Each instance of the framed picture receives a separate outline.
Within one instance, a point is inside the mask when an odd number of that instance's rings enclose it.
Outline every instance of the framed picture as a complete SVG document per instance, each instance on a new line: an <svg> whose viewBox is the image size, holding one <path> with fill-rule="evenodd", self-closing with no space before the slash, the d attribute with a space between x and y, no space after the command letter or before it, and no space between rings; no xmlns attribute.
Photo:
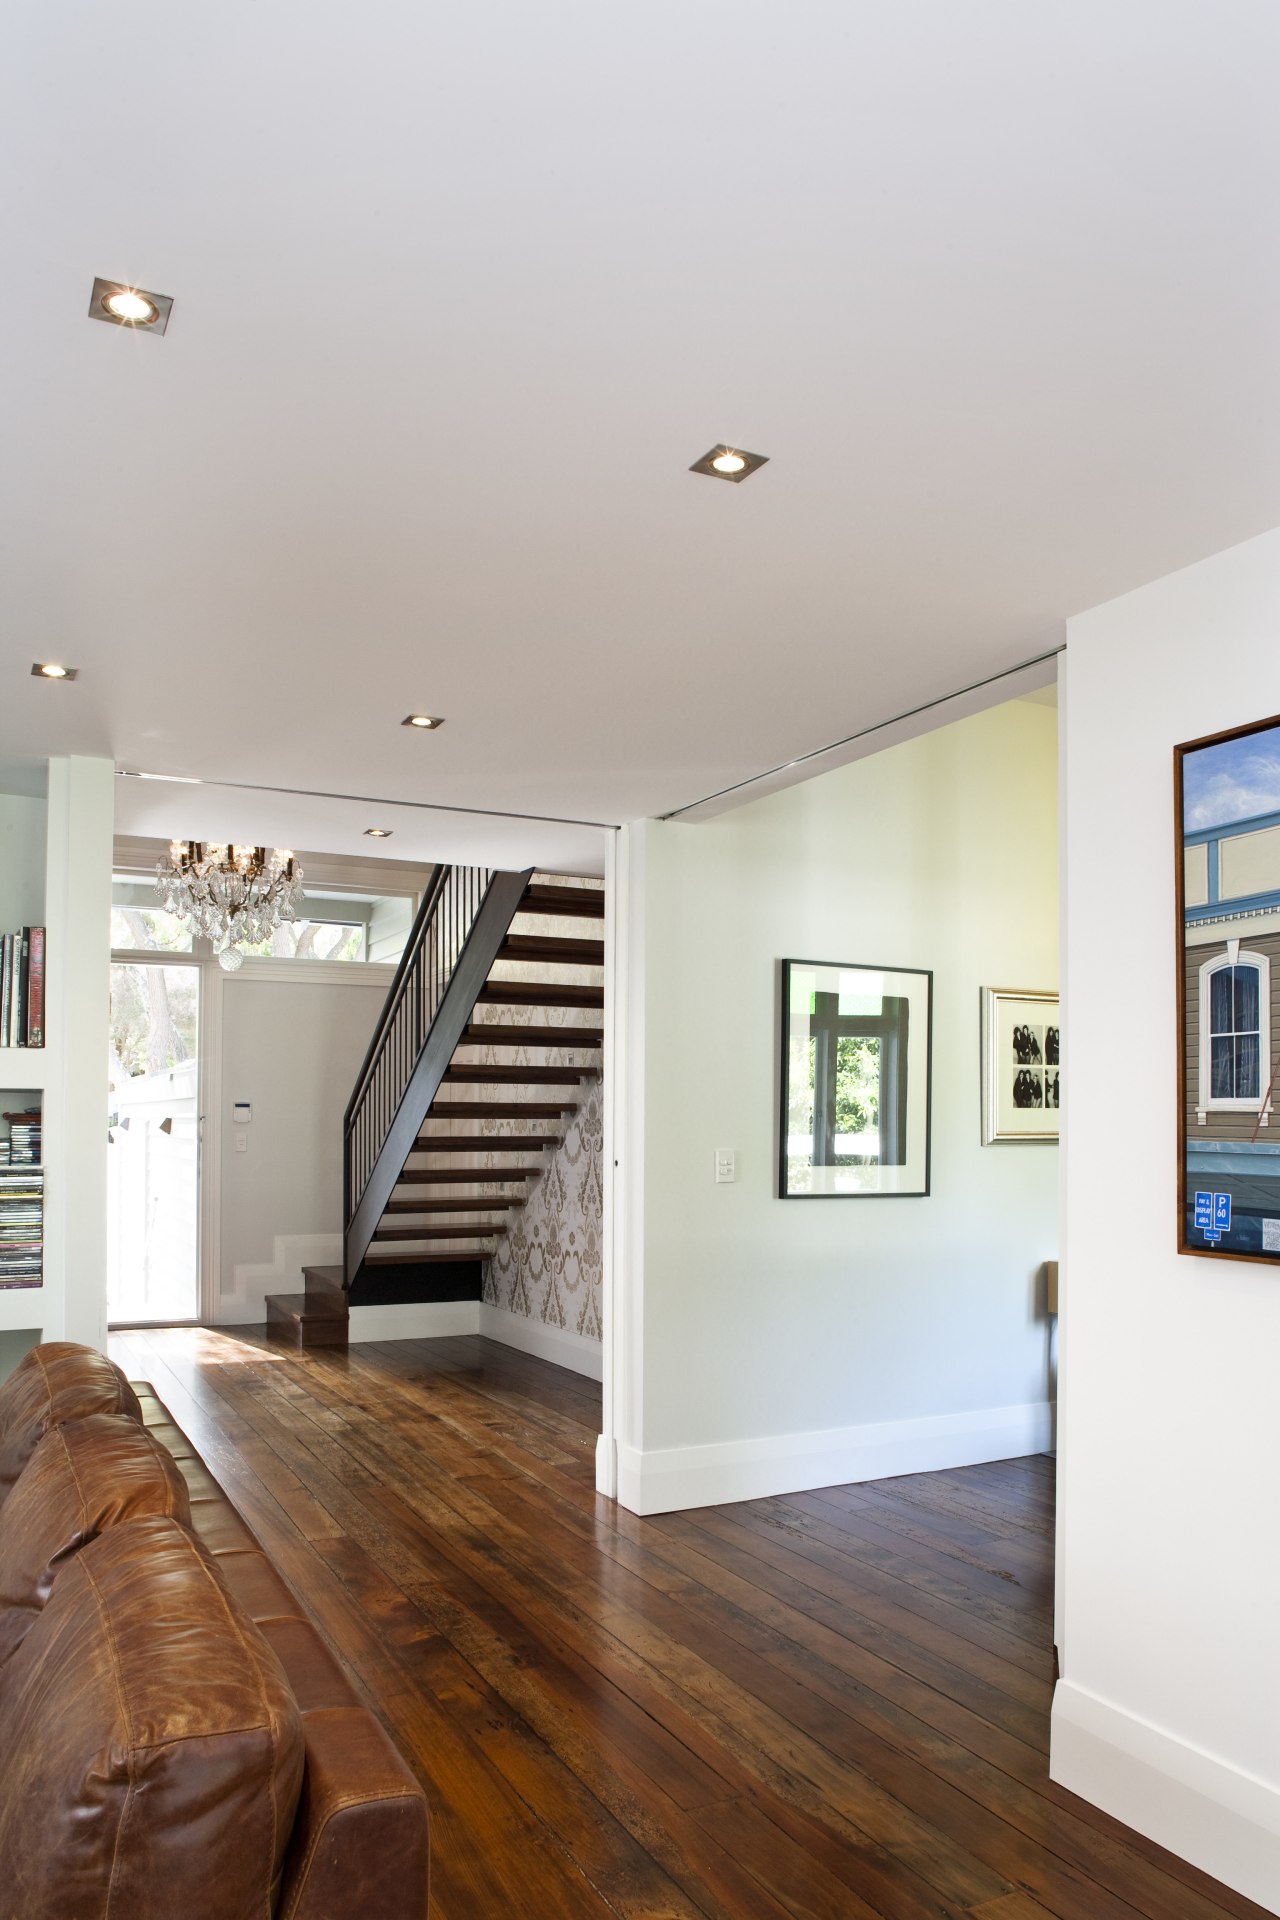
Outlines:
<svg viewBox="0 0 1280 1920"><path fill-rule="evenodd" d="M783 1198L923 1196L929 1193L932 972L921 970L786 959L782 961L781 1092L779 1147L779 1196Z"/></svg>
<svg viewBox="0 0 1280 1920"><path fill-rule="evenodd" d="M988 988L981 989L982 1108L982 1144L1013 1142L1058 1142L1061 1095L1061 1039L1057 993Z"/></svg>
<svg viewBox="0 0 1280 1920"><path fill-rule="evenodd" d="M1280 1050L1280 716L1175 747L1175 836L1177 908L1179 1122L1178 1245L1182 1252L1264 1262L1280 1260L1280 1127L1273 1106Z"/></svg>

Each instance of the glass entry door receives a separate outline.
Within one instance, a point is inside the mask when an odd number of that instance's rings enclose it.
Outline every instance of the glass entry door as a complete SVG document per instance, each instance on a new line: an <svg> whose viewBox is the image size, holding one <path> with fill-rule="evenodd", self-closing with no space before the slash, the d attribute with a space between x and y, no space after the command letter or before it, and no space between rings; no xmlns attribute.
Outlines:
<svg viewBox="0 0 1280 1920"><path fill-rule="evenodd" d="M108 1320L111 1325L189 1321L199 1318L200 966L139 956L112 964L108 1118Z"/></svg>

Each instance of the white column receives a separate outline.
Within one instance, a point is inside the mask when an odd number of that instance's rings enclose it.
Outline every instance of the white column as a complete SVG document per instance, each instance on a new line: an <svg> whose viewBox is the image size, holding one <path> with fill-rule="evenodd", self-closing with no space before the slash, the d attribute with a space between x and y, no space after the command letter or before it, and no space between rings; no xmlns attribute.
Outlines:
<svg viewBox="0 0 1280 1920"><path fill-rule="evenodd" d="M106 1348L107 1116L110 973L110 921L114 820L114 768L111 760L61 756L49 762L46 897L46 1020L49 1051L43 1150L46 1169L46 1247L43 1322L44 1339L64 1338Z"/></svg>

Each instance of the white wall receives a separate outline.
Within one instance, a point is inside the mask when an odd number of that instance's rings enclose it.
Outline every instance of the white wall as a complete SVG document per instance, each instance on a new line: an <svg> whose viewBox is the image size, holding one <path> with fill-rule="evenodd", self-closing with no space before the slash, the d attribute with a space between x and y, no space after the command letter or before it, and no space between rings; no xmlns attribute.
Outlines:
<svg viewBox="0 0 1280 1920"><path fill-rule="evenodd" d="M1266 1905L1280 1911L1280 1521L1280 1432L1276 1386L1280 1333L1280 1271L1177 1254L1176 946L1171 758L1174 744L1274 714L1279 707L1280 533L1269 534L1070 622L1064 723L1067 867L1065 1056L1069 1064L1066 1226L1062 1297L1063 1375L1060 1560L1064 1676L1055 1701L1052 1768L1055 1777ZM1122 1095L1116 1072L1125 1062L1137 1070Z"/></svg>
<svg viewBox="0 0 1280 1920"><path fill-rule="evenodd" d="M22 925L44 925L47 806L45 799L0 792L0 933L12 932Z"/></svg>
<svg viewBox="0 0 1280 1920"><path fill-rule="evenodd" d="M275 1239L342 1234L342 1118L387 991L388 969L332 968L304 977L301 965L271 978L245 973L223 979L221 1013L220 1218L221 1318L262 1319L261 1298L265 1291L300 1291L301 1278L296 1265L255 1289L241 1270L272 1263ZM237 1128L231 1106L240 1100L252 1104L252 1121ZM305 1256L312 1260L338 1252L322 1245ZM246 1151L235 1151L235 1135L244 1134Z"/></svg>
<svg viewBox="0 0 1280 1920"><path fill-rule="evenodd" d="M619 1382L619 1493L641 1512L1029 1451L1049 1443L1049 1347L1037 1269L1056 1253L1057 1147L980 1145L979 987L1053 988L1058 980L1056 718L1051 709L1020 700L701 825L648 823L628 831L628 1024L625 1255L614 1308L627 1328L628 1378ZM784 956L935 969L932 1197L781 1201L776 1198L779 961ZM713 1152L737 1149L737 1184L713 1184Z"/></svg>

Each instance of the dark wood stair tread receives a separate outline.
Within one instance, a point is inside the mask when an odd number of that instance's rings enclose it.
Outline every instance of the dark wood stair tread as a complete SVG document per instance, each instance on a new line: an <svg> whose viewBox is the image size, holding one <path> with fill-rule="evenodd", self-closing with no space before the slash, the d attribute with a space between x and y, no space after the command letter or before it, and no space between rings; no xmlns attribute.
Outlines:
<svg viewBox="0 0 1280 1920"><path fill-rule="evenodd" d="M280 1337L301 1348L320 1346L346 1346L348 1339L348 1317L344 1298L341 1312L304 1294L268 1295L265 1302L269 1335Z"/></svg>
<svg viewBox="0 0 1280 1920"><path fill-rule="evenodd" d="M503 1022L471 1023L463 1033L459 1046L521 1046L592 1050L601 1047L603 1040L603 1029L599 1027L517 1025Z"/></svg>
<svg viewBox="0 0 1280 1920"><path fill-rule="evenodd" d="M531 883L525 892L518 911L522 913L588 918L603 918L605 909L604 888L580 888Z"/></svg>
<svg viewBox="0 0 1280 1920"><path fill-rule="evenodd" d="M340 1314L326 1303L304 1293L267 1295L266 1300L268 1308L274 1311L274 1318L346 1318L345 1301Z"/></svg>
<svg viewBox="0 0 1280 1920"><path fill-rule="evenodd" d="M540 982L493 980L486 981L477 997L478 1003L520 1006L529 1005L572 1008L604 1008L604 987L581 985L564 985Z"/></svg>
<svg viewBox="0 0 1280 1920"><path fill-rule="evenodd" d="M526 1204L527 1195L491 1198L479 1195L428 1199L390 1200L384 1210L384 1216L389 1213L429 1213L478 1212L515 1209Z"/></svg>
<svg viewBox="0 0 1280 1920"><path fill-rule="evenodd" d="M558 1146L561 1142L561 1135L542 1132L520 1132L484 1134L424 1133L418 1135L411 1153L438 1152L492 1153L506 1155ZM439 1115L431 1112L427 1119L438 1119Z"/></svg>
<svg viewBox="0 0 1280 1920"><path fill-rule="evenodd" d="M602 966L604 959L604 941L563 936L507 934L498 950L497 959L537 961L589 966Z"/></svg>
<svg viewBox="0 0 1280 1920"><path fill-rule="evenodd" d="M304 1281L316 1283L312 1291L329 1291L342 1296L345 1302L343 1267L339 1264L303 1266L302 1270Z"/></svg>
<svg viewBox="0 0 1280 1920"><path fill-rule="evenodd" d="M394 1266L447 1264L456 1265L472 1262L478 1264L488 1256L480 1252L472 1254L464 1250L456 1250L448 1252L400 1252L384 1254L376 1258L372 1257L372 1248L363 1265L364 1271Z"/></svg>
<svg viewBox="0 0 1280 1920"><path fill-rule="evenodd" d="M536 1180L542 1175L542 1166L520 1166L500 1169L406 1168L399 1174L397 1184L476 1184L481 1182L496 1184L509 1181Z"/></svg>
<svg viewBox="0 0 1280 1920"><path fill-rule="evenodd" d="M420 1241L437 1242L447 1240L482 1240L495 1237L507 1231L507 1222L491 1224L441 1226L384 1227L381 1222L375 1231L371 1245L375 1246L390 1241Z"/></svg>
<svg viewBox="0 0 1280 1920"><path fill-rule="evenodd" d="M485 1102L457 1101L442 1101L437 1097L429 1111L433 1118L523 1118L552 1119L574 1114L577 1109L577 1102L563 1101L553 1103L497 1101Z"/></svg>
<svg viewBox="0 0 1280 1920"><path fill-rule="evenodd" d="M586 1079L596 1077L594 1069L574 1066L540 1066L511 1064L475 1065L449 1065L444 1076L444 1083L557 1085L574 1086Z"/></svg>

